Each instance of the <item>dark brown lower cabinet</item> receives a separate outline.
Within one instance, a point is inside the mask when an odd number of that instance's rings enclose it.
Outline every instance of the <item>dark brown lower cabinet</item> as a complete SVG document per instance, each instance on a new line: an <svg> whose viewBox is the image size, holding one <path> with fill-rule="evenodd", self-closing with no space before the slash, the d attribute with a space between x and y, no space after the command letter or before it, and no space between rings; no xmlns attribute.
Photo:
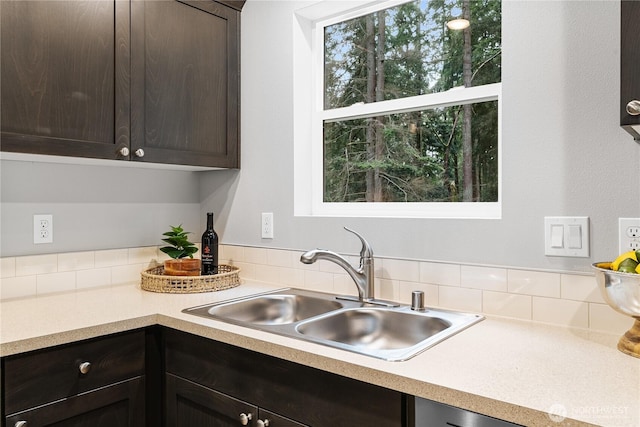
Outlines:
<svg viewBox="0 0 640 427"><path fill-rule="evenodd" d="M146 382L145 377L145 331L140 330L102 337L6 357L2 359L2 418L6 427L42 427L46 426L67 427L136 427L145 425Z"/></svg>
<svg viewBox="0 0 640 427"><path fill-rule="evenodd" d="M252 413L252 420L246 425L259 427L265 418L274 417L269 423L268 427L289 426L357 426L404 427L404 397L402 393L270 356L171 329L164 329L167 426L238 426L241 414ZM274 414L285 419L276 424Z"/></svg>
<svg viewBox="0 0 640 427"><path fill-rule="evenodd" d="M144 378L140 377L96 390L71 397L6 417L6 427L29 427L33 426L44 427L50 426L63 427L107 427L144 426Z"/></svg>
<svg viewBox="0 0 640 427"><path fill-rule="evenodd" d="M304 425L261 409L256 406L171 374L166 374L166 425L174 427L208 427L212 426L221 427L238 427L244 422L248 425L257 426L280 427L304 427Z"/></svg>

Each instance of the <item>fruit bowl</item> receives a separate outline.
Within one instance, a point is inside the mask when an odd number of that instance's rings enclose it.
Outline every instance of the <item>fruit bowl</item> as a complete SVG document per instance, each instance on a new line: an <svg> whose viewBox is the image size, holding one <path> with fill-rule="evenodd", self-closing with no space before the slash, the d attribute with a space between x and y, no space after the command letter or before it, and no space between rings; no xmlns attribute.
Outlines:
<svg viewBox="0 0 640 427"><path fill-rule="evenodd" d="M608 268L609 263L595 263L591 266L595 269L595 275L598 286L604 299L610 307L620 313L631 317L635 319L634 324L620 339L618 345L618 349L627 354L640 358L640 274L628 273L614 271Z"/></svg>

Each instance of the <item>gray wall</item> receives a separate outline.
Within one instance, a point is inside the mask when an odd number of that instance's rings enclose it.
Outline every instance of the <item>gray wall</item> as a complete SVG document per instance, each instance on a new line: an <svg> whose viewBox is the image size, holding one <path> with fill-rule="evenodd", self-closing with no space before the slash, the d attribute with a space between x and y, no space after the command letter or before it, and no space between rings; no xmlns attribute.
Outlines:
<svg viewBox="0 0 640 427"><path fill-rule="evenodd" d="M249 1L243 10L242 79L242 172L209 173L203 177L201 189L202 212L210 208L224 214L219 223L227 243L306 249L318 246L351 253L359 251L358 240L341 229L345 225L364 233L378 255L561 270L588 270L591 261L612 259L617 253L617 217L640 217L640 146L619 127L619 1L503 1L503 192L503 218L499 220L304 218L293 217L292 52L293 13L302 3L290 1ZM543 216L589 216L591 221L591 258L545 257L544 252ZM274 212L275 240L260 240L260 212Z"/></svg>
<svg viewBox="0 0 640 427"><path fill-rule="evenodd" d="M1 163L1 232L2 256L159 244L159 236L171 224L182 222L189 231L204 228L204 212L216 211L216 229L224 243L295 249L323 246L342 252L357 253L358 241L341 229L345 224L365 234L377 255L520 267L583 271L592 261L610 259L617 254L617 217L640 217L640 147L618 126L619 80L619 1L505 1L503 25L503 219L496 220L311 218L293 216L292 42L293 11L303 4L292 1L247 1L242 16L242 170L236 171L185 172L5 161ZM544 256L543 216L589 216L591 220L591 258L561 258ZM55 239L54 245L32 245L31 214L54 213ZM260 239L260 212L274 212L275 240Z"/></svg>
<svg viewBox="0 0 640 427"><path fill-rule="evenodd" d="M197 173L191 172L90 165L76 165L2 160L0 167L1 191L1 256L7 256L78 251L145 246L162 244L160 235L169 229L169 225L182 225L187 230L195 232L197 242L202 231L199 213L200 204L198 197L199 182ZM53 214L54 243L33 245L33 214Z"/></svg>

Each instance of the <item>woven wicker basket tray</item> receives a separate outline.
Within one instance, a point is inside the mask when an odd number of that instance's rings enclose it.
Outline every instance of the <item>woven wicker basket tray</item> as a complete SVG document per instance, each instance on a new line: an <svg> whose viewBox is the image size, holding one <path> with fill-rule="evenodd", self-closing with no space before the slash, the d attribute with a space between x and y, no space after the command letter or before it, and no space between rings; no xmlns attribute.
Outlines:
<svg viewBox="0 0 640 427"><path fill-rule="evenodd" d="M193 293L218 291L235 287L240 284L239 274L240 270L238 267L227 265L218 265L218 274L202 276L172 276L164 275L164 266L158 266L141 272L141 288L148 291L167 293Z"/></svg>

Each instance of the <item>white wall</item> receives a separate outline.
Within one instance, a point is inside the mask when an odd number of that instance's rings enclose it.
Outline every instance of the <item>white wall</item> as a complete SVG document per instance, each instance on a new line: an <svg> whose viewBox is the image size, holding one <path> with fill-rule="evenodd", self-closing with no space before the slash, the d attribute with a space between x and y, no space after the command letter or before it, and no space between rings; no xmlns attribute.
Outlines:
<svg viewBox="0 0 640 427"><path fill-rule="evenodd" d="M611 259L617 252L617 217L640 217L640 147L618 126L619 80L619 1L503 1L504 203L502 220L455 220L300 218L293 217L292 40L294 11L307 2L248 0L242 13L242 167L241 171L190 172L1 161L0 256L7 256L156 245L169 224L181 223L199 235L206 210L216 212L216 229L224 243L292 249L306 249L318 246L349 253L359 251L359 241L341 229L345 224L363 233L372 244L376 255L557 270L586 271L591 261ZM555 258L543 256L543 216L589 216L591 220L591 258ZM32 245L32 214L53 212L55 240L52 245ZM275 240L260 239L260 212L275 212Z"/></svg>
<svg viewBox="0 0 640 427"><path fill-rule="evenodd" d="M216 225L225 243L297 249L327 247L341 252L356 253L359 248L358 240L341 229L345 224L365 234L378 255L559 270L587 271L591 262L610 259L617 254L617 218L640 216L640 146L619 127L619 1L503 1L503 149L504 193L503 216L501 220L390 219L350 219L293 217L293 145L304 141L293 141L292 36L295 10L308 3L289 1L266 1L248 0L242 14L242 171L203 174L201 182L201 215L210 208L222 214ZM545 257L544 252L543 216L589 216L591 221L591 258ZM260 239L260 212L275 212L275 240Z"/></svg>

